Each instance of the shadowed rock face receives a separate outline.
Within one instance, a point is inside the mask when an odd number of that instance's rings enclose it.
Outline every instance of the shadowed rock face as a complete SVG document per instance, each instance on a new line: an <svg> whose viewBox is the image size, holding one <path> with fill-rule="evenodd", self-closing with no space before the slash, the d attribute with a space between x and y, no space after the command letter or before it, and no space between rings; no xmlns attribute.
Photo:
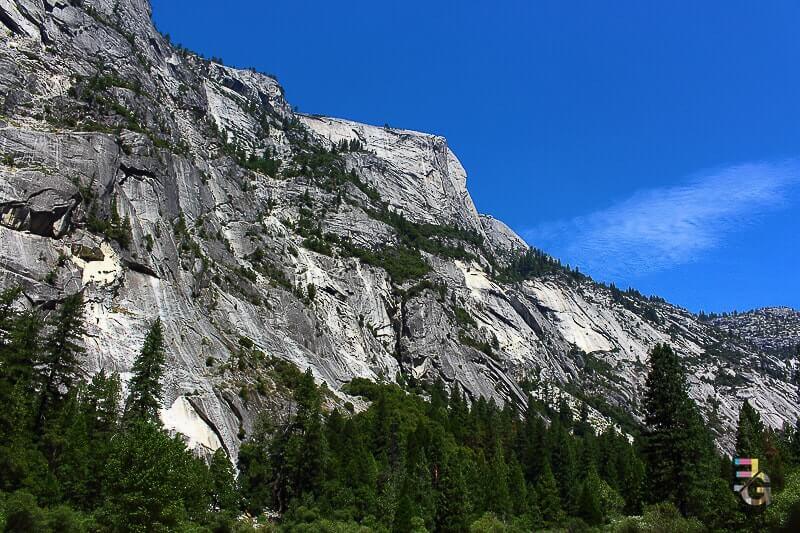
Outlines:
<svg viewBox="0 0 800 533"><path fill-rule="evenodd" d="M43 190L36 193L24 201L11 201L0 204L0 224L14 230L27 232L46 237L58 238L69 230L72 209L77 205L78 199L71 197L66 198L54 190Z"/></svg>
<svg viewBox="0 0 800 533"><path fill-rule="evenodd" d="M274 78L212 63L171 45L154 29L145 0L0 0L0 286L23 285L28 304L52 307L68 293L83 290L88 303L87 372L108 369L127 377L150 321L162 318L169 350L163 420L202 449L224 448L234 457L260 409L283 413L287 394L274 361L287 361L312 372L335 392L353 377L432 380L438 378L499 402L524 399L521 380L547 382L548 400L586 398L595 406L616 405L638 421L648 350L657 342L670 342L686 359L693 397L703 405L724 449L730 449L739 405L747 396L772 426L794 421L798 413L787 363L723 333L682 309L630 293L621 293L561 270L515 284L496 274L527 245L500 221L477 213L466 188L466 173L444 138L411 131L380 128L339 119L295 115ZM419 260L384 256L398 246L418 250L424 270L405 275ZM594 408L590 419L600 428L610 421Z"/></svg>

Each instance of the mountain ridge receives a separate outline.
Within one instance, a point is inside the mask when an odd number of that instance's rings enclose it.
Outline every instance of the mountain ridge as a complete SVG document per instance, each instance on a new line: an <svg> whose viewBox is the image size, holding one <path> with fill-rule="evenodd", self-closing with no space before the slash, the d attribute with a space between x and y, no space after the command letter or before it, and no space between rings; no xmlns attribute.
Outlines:
<svg viewBox="0 0 800 533"><path fill-rule="evenodd" d="M656 299L598 284L533 251L503 222L477 212L466 187L466 172L441 136L294 113L276 79L252 71L223 66L170 44L153 26L145 0L17 1L0 4L0 27L7 31L0 46L0 153L0 286L23 285L26 305L50 307L78 289L88 300L89 332L87 374L104 368L127 376L148 324L160 316L170 351L162 416L167 426L186 435L195 446L211 450L222 447L233 457L259 411L287 409L279 372L281 361L312 369L316 379L329 385L332 402L360 402L338 390L352 378L431 381L439 378L463 388L470 396L525 402L524 385L535 381L551 403L564 395L575 409L585 401L597 426L641 420L641 397L648 350L661 341L675 345L690 370L691 392L715 431L720 448L730 451L739 405L749 397L769 425L778 427L797 418L790 363L724 334L687 311Z"/></svg>

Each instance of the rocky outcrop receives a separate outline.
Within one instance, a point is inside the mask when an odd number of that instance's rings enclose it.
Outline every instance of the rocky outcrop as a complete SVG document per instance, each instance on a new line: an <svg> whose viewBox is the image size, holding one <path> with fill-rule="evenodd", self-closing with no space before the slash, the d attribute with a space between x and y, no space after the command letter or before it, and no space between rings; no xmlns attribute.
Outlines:
<svg viewBox="0 0 800 533"><path fill-rule="evenodd" d="M787 307L768 307L739 313L726 314L721 316L701 317L721 330L729 334L740 338L763 350L768 351L787 358L791 358L797 355L800 344L800 311Z"/></svg>
<svg viewBox="0 0 800 533"><path fill-rule="evenodd" d="M560 268L524 282L503 274L512 257L528 246L501 221L477 213L466 187L466 172L441 136L293 113L276 80L252 71L225 67L173 46L153 28L146 0L0 0L0 181L0 286L22 285L27 305L50 306L80 289L88 300L87 372L104 368L127 377L150 321L162 318L169 351L163 420L201 449L225 448L234 457L260 409L280 413L287 397L281 364L307 368L331 390L330 402L351 400L338 389L354 377L393 380L442 378L476 396L525 401L522 385L540 385L534 393L588 402L597 425L639 421L648 350L657 342L670 342L683 354L691 376L691 394L701 403L723 449L730 449L739 404L748 396L771 426L795 421L798 412L786 362L725 334L686 311L664 302L614 290Z"/></svg>

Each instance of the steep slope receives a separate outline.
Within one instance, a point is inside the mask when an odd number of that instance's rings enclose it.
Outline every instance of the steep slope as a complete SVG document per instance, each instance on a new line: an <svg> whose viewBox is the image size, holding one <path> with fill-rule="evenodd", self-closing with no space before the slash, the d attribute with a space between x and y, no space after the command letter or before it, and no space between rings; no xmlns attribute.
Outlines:
<svg viewBox="0 0 800 533"><path fill-rule="evenodd" d="M739 404L749 396L771 426L793 422L798 413L786 363L725 334L678 307L595 283L530 250L503 222L477 213L467 190L465 171L442 137L293 113L275 79L251 71L224 67L169 44L153 27L146 0L8 0L0 3L0 172L0 286L23 285L27 304L51 309L67 294L82 290L89 304L88 373L105 367L127 376L149 321L161 316L170 349L164 422L206 449L225 448L232 456L251 429L255 412L282 407L281 362L309 368L334 391L355 376L403 381L441 377L473 395L524 401L523 384L552 401L559 395L591 404L594 423L637 423L648 350L657 342L670 342L683 354L690 369L693 396L701 403L722 447L728 450Z"/></svg>
<svg viewBox="0 0 800 533"><path fill-rule="evenodd" d="M737 336L761 349L786 357L794 356L800 343L800 311L786 307L768 307L740 313L706 316L700 316L721 330L731 335Z"/></svg>

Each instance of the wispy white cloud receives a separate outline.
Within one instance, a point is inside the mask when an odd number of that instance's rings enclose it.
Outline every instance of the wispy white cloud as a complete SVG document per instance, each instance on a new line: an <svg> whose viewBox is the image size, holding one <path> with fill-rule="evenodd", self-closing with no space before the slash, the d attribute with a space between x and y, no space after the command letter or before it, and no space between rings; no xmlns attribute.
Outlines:
<svg viewBox="0 0 800 533"><path fill-rule="evenodd" d="M528 242L601 278L627 277L650 273L700 259L703 253L721 245L727 236L769 212L788 206L800 183L800 161L790 160L777 163L749 163L703 173L692 177L680 186L642 191L611 207L569 220L546 223L522 233Z"/></svg>

